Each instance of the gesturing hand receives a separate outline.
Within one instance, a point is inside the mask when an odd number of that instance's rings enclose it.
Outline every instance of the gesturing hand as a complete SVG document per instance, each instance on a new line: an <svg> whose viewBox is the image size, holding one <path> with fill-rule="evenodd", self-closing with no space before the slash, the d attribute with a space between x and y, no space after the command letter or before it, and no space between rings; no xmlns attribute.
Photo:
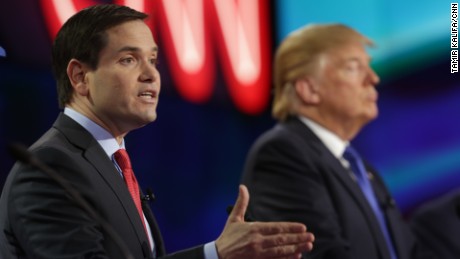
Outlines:
<svg viewBox="0 0 460 259"><path fill-rule="evenodd" d="M284 222L245 222L244 217L249 201L249 194L246 186L240 185L239 190L239 194L235 205L227 221L223 231L216 241L216 247L220 259L233 259L250 258L254 259L261 258L300 258L302 252L309 251L313 248L314 234L307 232L305 225L300 223Z"/></svg>

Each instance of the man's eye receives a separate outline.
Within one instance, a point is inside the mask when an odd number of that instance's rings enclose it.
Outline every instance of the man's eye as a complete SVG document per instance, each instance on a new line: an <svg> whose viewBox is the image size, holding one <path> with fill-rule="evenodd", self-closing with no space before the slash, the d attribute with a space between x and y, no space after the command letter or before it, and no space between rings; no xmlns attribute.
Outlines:
<svg viewBox="0 0 460 259"><path fill-rule="evenodd" d="M123 64L130 64L134 62L134 59L131 57L127 58L125 58L121 59L120 63L121 62Z"/></svg>
<svg viewBox="0 0 460 259"><path fill-rule="evenodd" d="M159 64L159 60L156 58L152 58L151 60L150 58L150 63L156 66L160 65Z"/></svg>
<svg viewBox="0 0 460 259"><path fill-rule="evenodd" d="M354 63L349 63L346 65L346 69L353 70L353 69L357 69L358 68L358 64Z"/></svg>
<svg viewBox="0 0 460 259"><path fill-rule="evenodd" d="M349 72L360 72L362 70L362 66L360 64L356 63L350 63L345 66L345 70Z"/></svg>

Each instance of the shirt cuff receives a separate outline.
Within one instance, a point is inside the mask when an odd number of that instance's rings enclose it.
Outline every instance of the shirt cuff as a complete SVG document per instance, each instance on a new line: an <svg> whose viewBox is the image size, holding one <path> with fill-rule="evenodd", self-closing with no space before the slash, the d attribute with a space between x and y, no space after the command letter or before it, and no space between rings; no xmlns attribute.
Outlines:
<svg viewBox="0 0 460 259"><path fill-rule="evenodd" d="M217 250L215 245L215 241L208 243L204 245L204 251L205 259L219 259L217 252Z"/></svg>

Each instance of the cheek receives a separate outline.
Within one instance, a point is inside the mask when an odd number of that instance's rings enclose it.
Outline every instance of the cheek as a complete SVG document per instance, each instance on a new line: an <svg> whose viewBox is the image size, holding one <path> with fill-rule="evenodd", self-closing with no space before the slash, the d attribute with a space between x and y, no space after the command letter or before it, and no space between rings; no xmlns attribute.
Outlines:
<svg viewBox="0 0 460 259"><path fill-rule="evenodd" d="M106 95L119 99L128 95L130 83L129 82L129 75L115 74L109 74L104 80L104 87L106 88L101 90L104 91Z"/></svg>
<svg viewBox="0 0 460 259"><path fill-rule="evenodd" d="M122 82L113 77L100 77L100 80L94 80L95 85L93 86L94 90L93 95L93 99L96 99L99 104L106 106L111 106L114 108L114 103L120 103L121 100L127 98L128 94L125 90L123 86Z"/></svg>

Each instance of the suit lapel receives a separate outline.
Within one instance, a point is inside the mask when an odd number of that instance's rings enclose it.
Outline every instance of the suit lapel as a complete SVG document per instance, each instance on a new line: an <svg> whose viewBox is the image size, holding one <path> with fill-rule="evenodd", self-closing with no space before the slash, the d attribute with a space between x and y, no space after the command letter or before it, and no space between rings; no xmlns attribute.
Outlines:
<svg viewBox="0 0 460 259"><path fill-rule="evenodd" d="M142 207L147 220L151 228L152 235L155 243L156 255L157 257L161 256L165 256L166 252L164 244L159 227L151 209L150 209L148 201L142 200Z"/></svg>
<svg viewBox="0 0 460 259"><path fill-rule="evenodd" d="M324 165L328 165L329 169L333 176L337 178L355 201L366 217L367 223L377 242L376 242L382 255L386 258L390 258L386 242L380 229L379 224L375 216L373 211L359 186L352 177L349 172L340 162L327 148L317 136L312 132L310 128L303 123L297 118L291 118L286 122L288 127L305 141L307 145L312 147Z"/></svg>
<svg viewBox="0 0 460 259"><path fill-rule="evenodd" d="M111 189L114 195L122 205L128 218L130 219L132 225L135 230L140 243L149 242L142 223L139 219L139 214L128 190L122 178L112 162L108 157L105 152L96 140L92 136L92 135L72 119L61 113L53 126L64 134L72 144L82 149L85 158L95 169ZM152 233L156 231L153 229Z"/></svg>
<svg viewBox="0 0 460 259"><path fill-rule="evenodd" d="M375 216L374 212L359 186L353 179L350 174L335 157L326 150L327 152L325 156L327 161L329 161L329 165L334 176L339 179L339 180L350 194L358 205L366 217L367 224L373 234L374 237L381 253L384 257L382 258L391 258L387 246L378 221ZM327 157L330 155L332 157Z"/></svg>
<svg viewBox="0 0 460 259"><path fill-rule="evenodd" d="M407 250L402 246L410 241L405 236L400 233L402 232L401 228L407 226L401 226L401 216L397 207L396 202L388 191L385 187L385 184L381 178L376 173L373 168L368 168L368 173L372 176L371 181L372 186L378 201L381 207L386 219L387 225L389 229L390 234L393 240L393 244L400 259L405 256L399 251L403 251Z"/></svg>

